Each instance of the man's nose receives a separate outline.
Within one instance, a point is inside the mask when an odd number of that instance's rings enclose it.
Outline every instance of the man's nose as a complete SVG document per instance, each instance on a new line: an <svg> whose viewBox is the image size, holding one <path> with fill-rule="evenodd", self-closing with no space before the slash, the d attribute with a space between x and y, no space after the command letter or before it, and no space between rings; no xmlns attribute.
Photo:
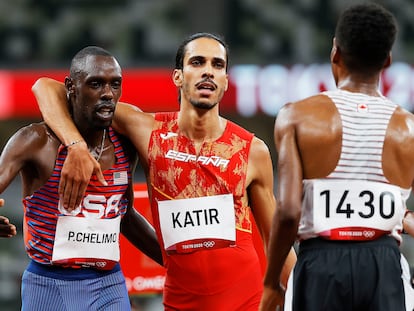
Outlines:
<svg viewBox="0 0 414 311"><path fill-rule="evenodd" d="M206 65L204 67L203 77L208 77L210 78L214 76L213 72L213 68L212 64L208 63L206 63Z"/></svg>
<svg viewBox="0 0 414 311"><path fill-rule="evenodd" d="M110 84L105 84L103 88L102 95L102 97L107 98L113 98L114 96L113 90Z"/></svg>

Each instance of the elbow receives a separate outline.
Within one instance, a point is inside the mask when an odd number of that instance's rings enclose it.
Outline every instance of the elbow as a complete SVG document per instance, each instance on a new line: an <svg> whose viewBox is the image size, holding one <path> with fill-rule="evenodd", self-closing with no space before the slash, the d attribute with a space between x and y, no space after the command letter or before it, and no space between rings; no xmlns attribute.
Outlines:
<svg viewBox="0 0 414 311"><path fill-rule="evenodd" d="M278 208L276 210L277 217L279 222L287 226L295 226L299 223L301 215L301 206L300 202L295 203L297 204L291 203L282 203L278 204Z"/></svg>
<svg viewBox="0 0 414 311"><path fill-rule="evenodd" d="M37 79L34 84L33 84L31 89L34 94L36 94L42 86L46 83L49 78L44 77L40 77L42 78Z"/></svg>

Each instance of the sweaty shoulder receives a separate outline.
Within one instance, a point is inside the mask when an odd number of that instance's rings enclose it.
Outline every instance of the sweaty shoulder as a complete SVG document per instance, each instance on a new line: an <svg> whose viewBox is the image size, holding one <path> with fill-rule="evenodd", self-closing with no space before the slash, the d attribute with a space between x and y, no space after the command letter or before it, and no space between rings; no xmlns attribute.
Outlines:
<svg viewBox="0 0 414 311"><path fill-rule="evenodd" d="M400 107L397 107L391 118L390 122L387 129L384 145L383 154L383 169L385 177L392 183L400 186L404 188L410 188L414 179L414 115Z"/></svg>
<svg viewBox="0 0 414 311"><path fill-rule="evenodd" d="M251 143L250 153L250 157L251 159L252 155L257 155L259 158L263 156L267 156L270 155L270 152L268 147L266 143L261 139L255 136L254 136Z"/></svg>
<svg viewBox="0 0 414 311"><path fill-rule="evenodd" d="M307 122L314 121L318 122L322 119L329 118L333 115L332 114L337 112L336 108L330 98L321 94L317 94L319 95L312 96L299 101L285 104L279 112L277 116L277 122L281 125L286 123L292 125L303 124L303 122Z"/></svg>
<svg viewBox="0 0 414 311"><path fill-rule="evenodd" d="M56 136L51 130L43 121L39 123L33 123L29 125L23 127L17 131L13 138L17 140L20 143L25 146L29 145L33 148L40 148L48 144L52 144L52 145L56 146L60 144Z"/></svg>
<svg viewBox="0 0 414 311"><path fill-rule="evenodd" d="M273 178L273 166L271 158L269 149L266 143L261 139L255 136L254 136L252 140L249 154L248 169L247 180L247 184L250 184L252 180L261 180L265 175L268 177Z"/></svg>
<svg viewBox="0 0 414 311"><path fill-rule="evenodd" d="M319 94L296 102L286 104L280 111L276 119L274 136L277 149L280 150L283 144L294 145L300 155L304 178L318 178L327 176L334 168L339 158L341 147L342 124L338 111L335 105L329 97L321 94Z"/></svg>

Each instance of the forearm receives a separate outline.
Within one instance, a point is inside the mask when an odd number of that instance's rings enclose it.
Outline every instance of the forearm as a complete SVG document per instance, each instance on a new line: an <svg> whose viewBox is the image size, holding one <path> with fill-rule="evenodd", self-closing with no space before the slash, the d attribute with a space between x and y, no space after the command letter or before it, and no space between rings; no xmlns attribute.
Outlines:
<svg viewBox="0 0 414 311"><path fill-rule="evenodd" d="M123 218L121 225L121 232L134 246L159 264L163 265L162 255L159 243L154 229L148 221L131 207L129 212Z"/></svg>
<svg viewBox="0 0 414 311"><path fill-rule="evenodd" d="M98 178L102 184L106 184L98 163L89 152L88 147L73 122L68 109L68 101L66 95L66 87L61 83L49 78L41 78L36 81L32 88L45 121L64 145L68 146L68 154L62 169L59 185L59 193L61 194L64 208L70 211L74 209L80 204L91 176L94 171Z"/></svg>
<svg viewBox="0 0 414 311"><path fill-rule="evenodd" d="M297 223L292 220L280 221L280 215L275 214L273 226L271 233L268 251L268 265L264 280L264 286L274 289L278 288L281 284L286 285L288 274L297 260L292 247L296 238L297 230Z"/></svg>
<svg viewBox="0 0 414 311"><path fill-rule="evenodd" d="M43 77L43 78L38 79L32 87L32 91L37 101L39 108L46 123L58 137L64 145L70 145L71 143L83 140L83 139L72 120L69 112L66 92L67 92L65 85L62 83L52 79Z"/></svg>

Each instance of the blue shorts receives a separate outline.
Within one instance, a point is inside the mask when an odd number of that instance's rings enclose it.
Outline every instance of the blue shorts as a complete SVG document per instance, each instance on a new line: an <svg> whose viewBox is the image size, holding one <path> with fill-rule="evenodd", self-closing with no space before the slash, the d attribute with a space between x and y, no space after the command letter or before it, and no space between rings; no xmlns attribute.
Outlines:
<svg viewBox="0 0 414 311"><path fill-rule="evenodd" d="M131 309L128 293L123 274L119 267L109 272L103 272L94 270L90 271L84 271L88 269L53 268L38 264L32 261L24 272L22 279L22 311L90 311L94 310L117 311L130 311Z"/></svg>

